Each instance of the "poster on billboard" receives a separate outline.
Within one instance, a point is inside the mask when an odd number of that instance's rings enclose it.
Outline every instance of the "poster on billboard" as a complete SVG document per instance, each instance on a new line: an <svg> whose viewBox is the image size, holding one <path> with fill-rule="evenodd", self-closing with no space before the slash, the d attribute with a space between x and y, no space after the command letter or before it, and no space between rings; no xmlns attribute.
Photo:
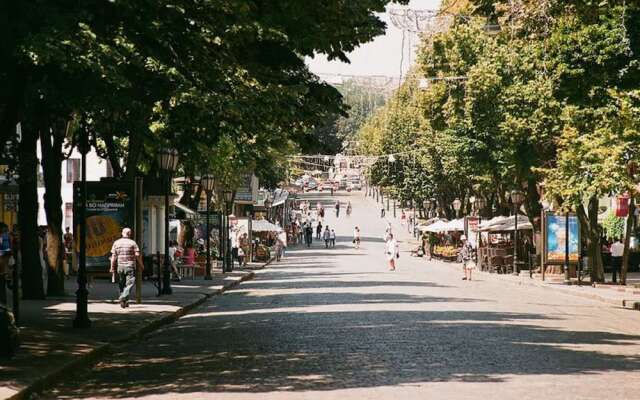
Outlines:
<svg viewBox="0 0 640 400"><path fill-rule="evenodd" d="M566 239L566 224L567 218L565 214L555 214L548 211L545 215L543 229L544 227L544 260L546 264L563 264L565 259ZM569 263L577 263L580 255L580 226L578 216L571 214L568 216L569 234Z"/></svg>
<svg viewBox="0 0 640 400"><path fill-rule="evenodd" d="M85 222L87 227L86 246L86 264L88 272L107 272L110 265L110 252L113 242L121 237L121 232L124 227L133 227L135 222L135 188L133 182L87 182L87 196ZM76 252L79 252L79 229L78 210L81 204L80 197L80 182L74 182L74 238L76 238Z"/></svg>

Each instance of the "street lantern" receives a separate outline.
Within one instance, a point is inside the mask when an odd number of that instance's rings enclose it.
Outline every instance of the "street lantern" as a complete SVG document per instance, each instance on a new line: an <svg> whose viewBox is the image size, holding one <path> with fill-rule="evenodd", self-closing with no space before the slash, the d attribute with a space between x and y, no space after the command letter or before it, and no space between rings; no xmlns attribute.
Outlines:
<svg viewBox="0 0 640 400"><path fill-rule="evenodd" d="M223 270L225 272L231 272L233 269L233 260L231 259L230 232L229 215L233 211L231 210L233 198L233 191L229 190L223 190L223 196L224 202L225 214L222 218L226 221L224 230L225 234L224 247Z"/></svg>
<svg viewBox="0 0 640 400"><path fill-rule="evenodd" d="M525 200L525 196L523 192L519 190L513 190L510 194L511 201L514 207L515 222L514 225L514 245L513 268L513 274L516 275L519 273L517 265L518 260L518 256L517 252L518 248L518 216L519 210L521 206Z"/></svg>
<svg viewBox="0 0 640 400"><path fill-rule="evenodd" d="M211 270L210 237L210 206L212 193L214 189L215 183L214 177L210 174L202 175L200 183L201 187L205 191L206 195L206 263L205 280L212 280Z"/></svg>
<svg viewBox="0 0 640 400"><path fill-rule="evenodd" d="M456 213L456 217L460 216L459 215L459 211L461 210L462 204L461 200L458 198L457 198L453 201L452 206Z"/></svg>
<svg viewBox="0 0 640 400"><path fill-rule="evenodd" d="M164 253L163 274L161 294L172 294L171 281L171 263L168 252L169 246L169 197L171 189L171 180L173 173L177 170L178 162L178 154L177 150L169 148L161 148L157 154L157 158L158 166L165 176L165 209L164 232Z"/></svg>

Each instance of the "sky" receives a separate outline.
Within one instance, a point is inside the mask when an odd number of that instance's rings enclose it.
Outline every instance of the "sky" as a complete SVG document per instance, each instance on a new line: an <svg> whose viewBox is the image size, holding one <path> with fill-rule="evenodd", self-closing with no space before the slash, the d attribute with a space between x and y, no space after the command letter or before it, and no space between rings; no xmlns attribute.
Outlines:
<svg viewBox="0 0 640 400"><path fill-rule="evenodd" d="M415 50L418 40L415 34L405 33L405 43L403 48L402 42L403 32L391 23L388 13L384 13L381 18L387 23L387 30L385 35L376 37L373 41L362 45L349 55L352 64L347 64L337 61L327 61L326 57L319 55L314 58L308 58L307 62L312 72L319 74L376 75L399 77L402 63L402 75L406 72L415 59ZM408 7L414 9L438 9L441 0L411 0ZM391 4L388 8L403 8L396 4Z"/></svg>

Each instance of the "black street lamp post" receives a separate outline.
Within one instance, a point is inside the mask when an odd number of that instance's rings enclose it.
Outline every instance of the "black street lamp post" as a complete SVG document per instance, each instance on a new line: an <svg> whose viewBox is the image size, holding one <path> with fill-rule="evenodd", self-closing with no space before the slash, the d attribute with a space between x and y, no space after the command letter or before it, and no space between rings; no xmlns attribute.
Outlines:
<svg viewBox="0 0 640 400"><path fill-rule="evenodd" d="M513 274L516 275L519 273L518 268L518 218L519 210L525 199L525 196L523 192L519 190L513 190L510 195L512 203L513 203L515 219L514 228L514 245L513 268Z"/></svg>
<svg viewBox="0 0 640 400"><path fill-rule="evenodd" d="M212 280L211 269L212 271L211 261L210 238L210 206L212 193L214 189L214 178L211 174L207 174L201 177L201 185L206 194L206 263L205 280Z"/></svg>
<svg viewBox="0 0 640 400"><path fill-rule="evenodd" d="M176 149L162 148L157 155L157 159L160 170L165 174L165 207L164 230L164 241L163 274L161 295L162 294L172 295L171 280L171 262L168 255L169 245L169 198L171 190L171 184L172 174L176 171L178 163L178 153Z"/></svg>
<svg viewBox="0 0 640 400"><path fill-rule="evenodd" d="M231 257L230 224L229 218L229 214L231 214L231 209L233 198L233 192L230 190L225 190L223 193L225 204L225 213L224 218L226 222L225 227L225 241L224 245L225 247L223 264L226 268L222 269L226 272L233 272L233 261Z"/></svg>
<svg viewBox="0 0 640 400"><path fill-rule="evenodd" d="M481 237L480 230L479 230L482 219L482 212L486 206L486 201L483 197L479 196L473 200L476 211L478 218L477 232L476 243L476 265L478 265L478 252L480 247Z"/></svg>
<svg viewBox="0 0 640 400"><path fill-rule="evenodd" d="M570 218L569 217L569 211L566 211L565 216L565 244L564 267L564 284L568 285L570 284L569 263L569 252L570 248L569 243L570 236L569 222Z"/></svg>
<svg viewBox="0 0 640 400"><path fill-rule="evenodd" d="M89 132L86 125L86 121L83 118L83 125L80 134L79 150L81 154L81 182L80 187L76 186L76 190L79 190L79 197L81 203L78 210L79 232L79 259L77 283L78 283L78 288L76 292L76 314L73 323L73 328L88 328L92 325L88 315L88 298L87 281L86 258L86 238L87 234L86 217L87 189L86 166L86 156L89 151Z"/></svg>

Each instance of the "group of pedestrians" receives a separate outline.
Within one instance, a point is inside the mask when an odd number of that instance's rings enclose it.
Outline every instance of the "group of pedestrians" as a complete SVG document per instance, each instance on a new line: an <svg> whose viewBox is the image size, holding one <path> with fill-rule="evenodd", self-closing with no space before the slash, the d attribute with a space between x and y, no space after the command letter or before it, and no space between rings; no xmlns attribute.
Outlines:
<svg viewBox="0 0 640 400"><path fill-rule="evenodd" d="M323 238L325 243L325 248L335 248L336 239L336 235L334 230L333 229L329 230L329 226L326 226L323 234Z"/></svg>

